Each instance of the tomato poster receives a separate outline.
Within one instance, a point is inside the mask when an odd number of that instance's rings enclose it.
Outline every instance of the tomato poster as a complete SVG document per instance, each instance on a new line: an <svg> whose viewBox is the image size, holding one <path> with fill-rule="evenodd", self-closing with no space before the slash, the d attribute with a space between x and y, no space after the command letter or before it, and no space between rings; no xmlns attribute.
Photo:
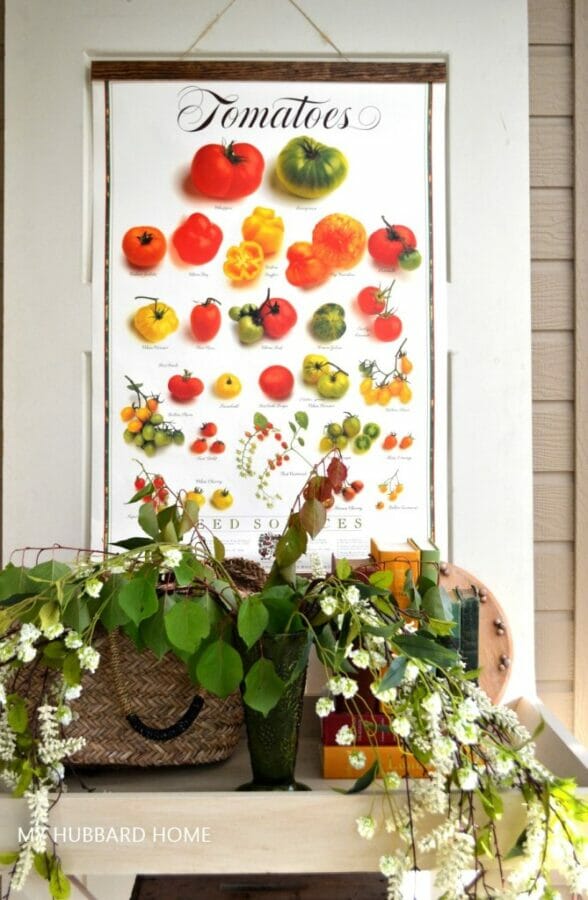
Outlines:
<svg viewBox="0 0 588 900"><path fill-rule="evenodd" d="M347 482L329 505L327 524L310 548L328 563L332 553L349 557L367 556L371 536L383 544L432 535L443 545L446 509L444 83L433 67L338 64L210 63L129 65L119 73L104 62L93 73L94 169L93 538L96 545L137 535L138 504L128 502L145 478L156 478L152 502L163 509L170 493L186 492L199 504L202 528L222 539L228 554L270 560L290 508L313 466L336 448L349 470Z"/></svg>

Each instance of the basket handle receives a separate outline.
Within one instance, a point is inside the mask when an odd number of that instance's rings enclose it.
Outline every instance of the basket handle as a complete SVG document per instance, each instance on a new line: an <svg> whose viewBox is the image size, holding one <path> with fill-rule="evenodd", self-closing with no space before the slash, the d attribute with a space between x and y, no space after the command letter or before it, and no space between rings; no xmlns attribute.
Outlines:
<svg viewBox="0 0 588 900"><path fill-rule="evenodd" d="M119 647L116 638L116 631L111 631L108 635L114 681L118 698L126 719L131 728L143 737L149 740L163 742L176 738L187 731L196 720L204 705L204 700L200 695L196 695L192 700L188 708L176 722L169 726L162 728L157 728L146 725L133 710L125 692L120 667Z"/></svg>

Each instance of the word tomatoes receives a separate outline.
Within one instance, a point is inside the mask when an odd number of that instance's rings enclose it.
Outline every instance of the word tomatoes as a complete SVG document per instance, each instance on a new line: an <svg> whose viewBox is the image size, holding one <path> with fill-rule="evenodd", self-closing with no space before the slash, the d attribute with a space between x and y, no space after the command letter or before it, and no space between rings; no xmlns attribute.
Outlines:
<svg viewBox="0 0 588 900"><path fill-rule="evenodd" d="M172 376L168 382L168 389L173 399L179 402L187 402L197 397L202 393L204 386L201 380L193 376L187 369L182 375L178 374Z"/></svg>
<svg viewBox="0 0 588 900"><path fill-rule="evenodd" d="M125 233L122 243L122 249L129 263L135 267L146 268L156 266L163 258L167 248L166 238L160 230L152 226L135 226Z"/></svg>
<svg viewBox="0 0 588 900"><path fill-rule="evenodd" d="M177 228L172 238L174 246L182 260L187 263L195 265L202 265L212 260L218 251L223 237L221 229L202 213L194 213L187 218L184 223Z"/></svg>
<svg viewBox="0 0 588 900"><path fill-rule="evenodd" d="M206 196L217 199L230 200L240 199L254 192L261 183L265 165L264 158L258 149L249 143L232 142L227 145L215 144L208 144L200 148L194 156L191 166L191 179L196 189Z"/></svg>
<svg viewBox="0 0 588 900"><path fill-rule="evenodd" d="M213 298L208 298L207 300L193 307L190 317L190 324L193 335L196 340L202 342L207 342L213 339L217 334L221 325L221 315L218 302Z"/></svg>

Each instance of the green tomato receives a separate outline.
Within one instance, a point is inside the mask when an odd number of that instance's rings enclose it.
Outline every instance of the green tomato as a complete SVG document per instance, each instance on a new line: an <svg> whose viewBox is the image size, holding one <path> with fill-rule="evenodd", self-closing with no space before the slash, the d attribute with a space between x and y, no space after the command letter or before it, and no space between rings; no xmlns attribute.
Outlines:
<svg viewBox="0 0 588 900"><path fill-rule="evenodd" d="M153 441L156 433L155 427L151 424L145 424L142 430L142 435L145 441Z"/></svg>
<svg viewBox="0 0 588 900"><path fill-rule="evenodd" d="M160 430L156 430L154 437L154 442L157 447L161 447L166 446L169 442L169 436L166 431Z"/></svg>
<svg viewBox="0 0 588 900"><path fill-rule="evenodd" d="M156 447L154 443L150 441L145 442L142 449L147 456L150 457L154 456L156 452Z"/></svg>
<svg viewBox="0 0 588 900"><path fill-rule="evenodd" d="M378 438L380 434L381 430L379 425L375 423L371 422L366 424L363 428L363 434L369 436L370 440L374 440Z"/></svg>
<svg viewBox="0 0 588 900"><path fill-rule="evenodd" d="M353 446L354 452L361 454L365 453L370 449L372 442L370 438L367 434L360 434L354 439Z"/></svg>
<svg viewBox="0 0 588 900"><path fill-rule="evenodd" d="M327 426L326 431L328 436L333 439L339 437L343 433L343 429L341 425L337 423L331 423Z"/></svg>
<svg viewBox="0 0 588 900"><path fill-rule="evenodd" d="M172 439L174 444L179 445L183 445L185 441L185 436L183 432L176 430L173 434Z"/></svg>
<svg viewBox="0 0 588 900"><path fill-rule="evenodd" d="M318 308L313 315L310 324L310 330L313 336L318 340L324 342L330 342L339 339L346 332L345 311L343 307L334 303L327 303Z"/></svg>
<svg viewBox="0 0 588 900"><path fill-rule="evenodd" d="M125 442L129 444L134 443L134 441L135 435L131 432L127 430L125 430L123 434L123 438Z"/></svg>
<svg viewBox="0 0 588 900"><path fill-rule="evenodd" d="M150 424L156 426L162 424L164 420L163 416L159 413L154 413L151 417L149 421Z"/></svg>
<svg viewBox="0 0 588 900"><path fill-rule="evenodd" d="M142 434L139 433L134 435L133 443L138 447L142 447L144 443L144 439L142 435Z"/></svg>
<svg viewBox="0 0 588 900"><path fill-rule="evenodd" d="M319 377L316 385L319 395L328 399L340 399L349 389L350 383L348 375L338 370L337 372L325 373Z"/></svg>
<svg viewBox="0 0 588 900"><path fill-rule="evenodd" d="M334 446L338 449L342 450L346 448L348 444L348 438L344 435L340 435L333 440Z"/></svg>
<svg viewBox="0 0 588 900"><path fill-rule="evenodd" d="M354 415L347 415L343 422L342 428L344 432L347 437L352 438L359 434L361 429L361 425L360 421L358 417Z"/></svg>
<svg viewBox="0 0 588 900"><path fill-rule="evenodd" d="M313 199L325 196L339 186L346 177L348 170L348 162L342 152L335 148L327 146L308 136L300 136L289 141L279 154L276 165L276 173L279 181L286 190L294 195L308 199Z"/></svg>
<svg viewBox="0 0 588 900"><path fill-rule="evenodd" d="M244 344L252 344L262 339L264 335L264 330L262 325L256 323L252 316L246 315L241 317L238 324L238 332L239 340Z"/></svg>
<svg viewBox="0 0 588 900"><path fill-rule="evenodd" d="M422 257L419 251L415 249L411 250L408 250L400 254L399 259L399 263L401 268L407 271L412 271L416 269L421 265Z"/></svg>
<svg viewBox="0 0 588 900"><path fill-rule="evenodd" d="M229 309L229 317L234 321L238 322L241 316L241 307L237 306L234 306Z"/></svg>

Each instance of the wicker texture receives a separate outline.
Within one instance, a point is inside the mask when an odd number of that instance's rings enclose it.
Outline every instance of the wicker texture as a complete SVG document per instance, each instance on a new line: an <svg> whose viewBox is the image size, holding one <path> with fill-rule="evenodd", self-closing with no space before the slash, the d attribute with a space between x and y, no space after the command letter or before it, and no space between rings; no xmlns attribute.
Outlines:
<svg viewBox="0 0 588 900"><path fill-rule="evenodd" d="M128 724L116 687L116 673L113 667L112 648L106 636L95 643L102 655L98 674L84 676L82 696L73 706L79 716L67 729L67 736L78 736L86 738L86 746L70 760L79 765L155 766L164 765L193 765L216 762L228 758L234 750L239 740L243 716L242 702L238 692L222 700L196 687L190 680L184 664L170 653L159 661L151 651L138 652L130 640L119 633L116 639L121 660L125 695L133 711L148 725L160 728L175 723L185 712L197 692L204 698L204 705L195 722L179 737L163 742L145 739Z"/></svg>

